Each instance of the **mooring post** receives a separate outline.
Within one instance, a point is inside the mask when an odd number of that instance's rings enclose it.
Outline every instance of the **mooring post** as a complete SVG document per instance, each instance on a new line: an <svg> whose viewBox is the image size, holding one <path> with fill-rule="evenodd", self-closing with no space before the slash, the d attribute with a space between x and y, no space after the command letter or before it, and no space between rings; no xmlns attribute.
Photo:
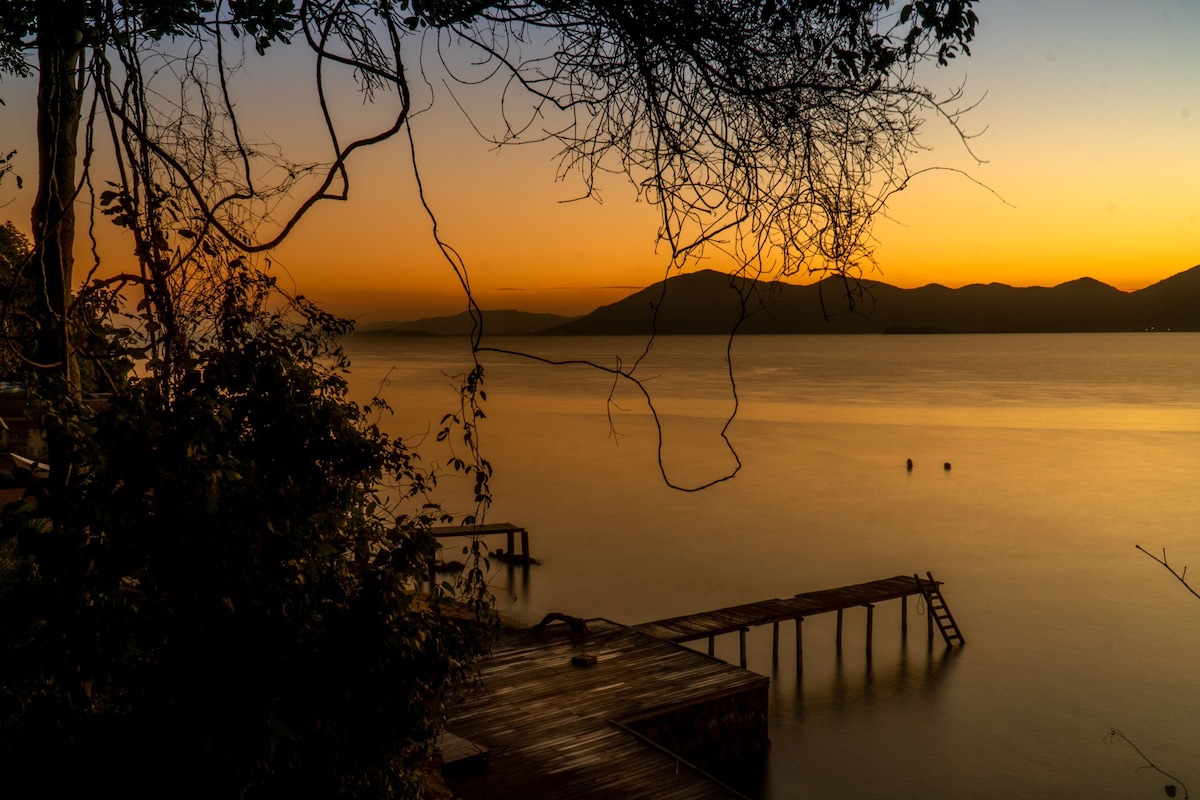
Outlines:
<svg viewBox="0 0 1200 800"><path fill-rule="evenodd" d="M796 664L798 673L802 671L802 626L803 618L798 616L795 620L795 636Z"/></svg>
<svg viewBox="0 0 1200 800"><path fill-rule="evenodd" d="M901 622L902 638L906 637L907 629L907 596L901 597Z"/></svg>
<svg viewBox="0 0 1200 800"><path fill-rule="evenodd" d="M866 652L869 657L872 651L873 621L873 614L874 604L867 604L866 607L867 613L866 636Z"/></svg>
<svg viewBox="0 0 1200 800"><path fill-rule="evenodd" d="M772 661L773 665L778 663L779 645L779 622L777 621L773 623L773 640Z"/></svg>
<svg viewBox="0 0 1200 800"><path fill-rule="evenodd" d="M740 666L745 669L747 665L746 638L746 634L749 628L741 628L739 631L740 657Z"/></svg>
<svg viewBox="0 0 1200 800"><path fill-rule="evenodd" d="M841 651L842 639L843 610L838 608L836 618L836 650Z"/></svg>

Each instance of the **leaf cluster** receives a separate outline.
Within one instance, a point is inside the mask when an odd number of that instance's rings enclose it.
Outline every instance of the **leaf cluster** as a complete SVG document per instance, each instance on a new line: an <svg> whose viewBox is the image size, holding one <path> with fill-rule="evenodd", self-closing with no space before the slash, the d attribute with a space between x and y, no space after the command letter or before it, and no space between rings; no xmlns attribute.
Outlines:
<svg viewBox="0 0 1200 800"><path fill-rule="evenodd" d="M0 307L0 379L12 381L20 378L24 366L17 354L16 343L31 339L35 322L30 318L29 309L34 305L34 294L33 283L25 273L32 249L28 238L14 226L10 220L0 227Z"/></svg>
<svg viewBox="0 0 1200 800"><path fill-rule="evenodd" d="M136 35L158 40L165 37L196 36L198 29L211 23L219 8L225 12L225 22L239 35L243 32L250 37L260 54L275 41L287 42L297 23L297 10L293 0L200 0L63 0L62 16L81 14L86 23L89 45L101 49L115 43L126 44ZM55 25L56 21L37 0L7 0L0 8L0 71L20 75L29 75L30 66L22 53L36 47L40 25Z"/></svg>

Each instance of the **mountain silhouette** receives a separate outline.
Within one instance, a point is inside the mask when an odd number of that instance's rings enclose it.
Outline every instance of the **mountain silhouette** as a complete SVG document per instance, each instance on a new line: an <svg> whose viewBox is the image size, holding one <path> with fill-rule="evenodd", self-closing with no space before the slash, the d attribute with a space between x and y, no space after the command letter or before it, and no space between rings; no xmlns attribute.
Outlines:
<svg viewBox="0 0 1200 800"><path fill-rule="evenodd" d="M930 332L991 333L1113 332L1155 330L1200 330L1200 265L1136 292L1124 292L1088 277L1049 287L1014 287L999 283L975 284L953 289L937 284L907 290L871 280L845 281L834 276L806 286L740 279L710 270L678 275L577 319L550 327L542 333L560 335L728 334L746 312L737 332L752 334L882 333Z"/></svg>
<svg viewBox="0 0 1200 800"><path fill-rule="evenodd" d="M1135 329L1144 330L1200 330L1200 265L1190 269L1131 294L1136 306Z"/></svg>
<svg viewBox="0 0 1200 800"><path fill-rule="evenodd" d="M467 311L456 315L425 318L407 322L391 321L369 323L358 328L355 333L360 336L465 335L471 333L472 321ZM483 311L484 335L530 335L570 321L571 317L546 313L534 313L511 310Z"/></svg>

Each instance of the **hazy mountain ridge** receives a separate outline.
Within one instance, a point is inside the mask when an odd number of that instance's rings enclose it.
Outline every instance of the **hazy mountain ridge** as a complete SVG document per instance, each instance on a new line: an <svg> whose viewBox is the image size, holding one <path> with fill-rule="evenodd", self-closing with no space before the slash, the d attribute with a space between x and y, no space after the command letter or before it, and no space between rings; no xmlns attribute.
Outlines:
<svg viewBox="0 0 1200 800"><path fill-rule="evenodd" d="M937 284L907 290L866 279L850 286L850 295L842 281L833 277L807 286L750 282L745 284L747 318L738 329L739 334L778 334L921 332L999 333L1106 332L1157 330L1200 330L1200 269L1200 265L1141 290L1127 293L1091 278L1081 278L1051 287L1014 287L999 283L975 284L953 289ZM665 285L655 285L577 319L543 331L548 334L573 335L665 334L727 334L737 321L741 301L733 286L743 284L720 272L702 271L670 278Z"/></svg>
<svg viewBox="0 0 1200 800"><path fill-rule="evenodd" d="M424 335L457 336L470 334L472 321L467 311L456 315L424 318L408 322L392 321L369 323L357 328L356 335L365 336L405 336ZM576 318L556 314L523 312L514 310L482 311L485 335L531 335L571 321Z"/></svg>

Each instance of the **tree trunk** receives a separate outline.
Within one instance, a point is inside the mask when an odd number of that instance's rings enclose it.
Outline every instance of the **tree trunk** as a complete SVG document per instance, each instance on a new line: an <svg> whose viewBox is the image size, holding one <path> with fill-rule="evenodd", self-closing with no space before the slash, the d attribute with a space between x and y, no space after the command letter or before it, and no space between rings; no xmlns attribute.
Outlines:
<svg viewBox="0 0 1200 800"><path fill-rule="evenodd" d="M34 355L39 373L72 395L79 391L77 372L74 368L67 319L72 282L77 170L77 147L81 112L86 0L39 0L37 7L37 40L39 71L37 134L39 157L38 187L32 210L35 295L33 314L37 324ZM55 472L65 480L67 449L48 431L47 449L52 469L52 481L59 486Z"/></svg>

